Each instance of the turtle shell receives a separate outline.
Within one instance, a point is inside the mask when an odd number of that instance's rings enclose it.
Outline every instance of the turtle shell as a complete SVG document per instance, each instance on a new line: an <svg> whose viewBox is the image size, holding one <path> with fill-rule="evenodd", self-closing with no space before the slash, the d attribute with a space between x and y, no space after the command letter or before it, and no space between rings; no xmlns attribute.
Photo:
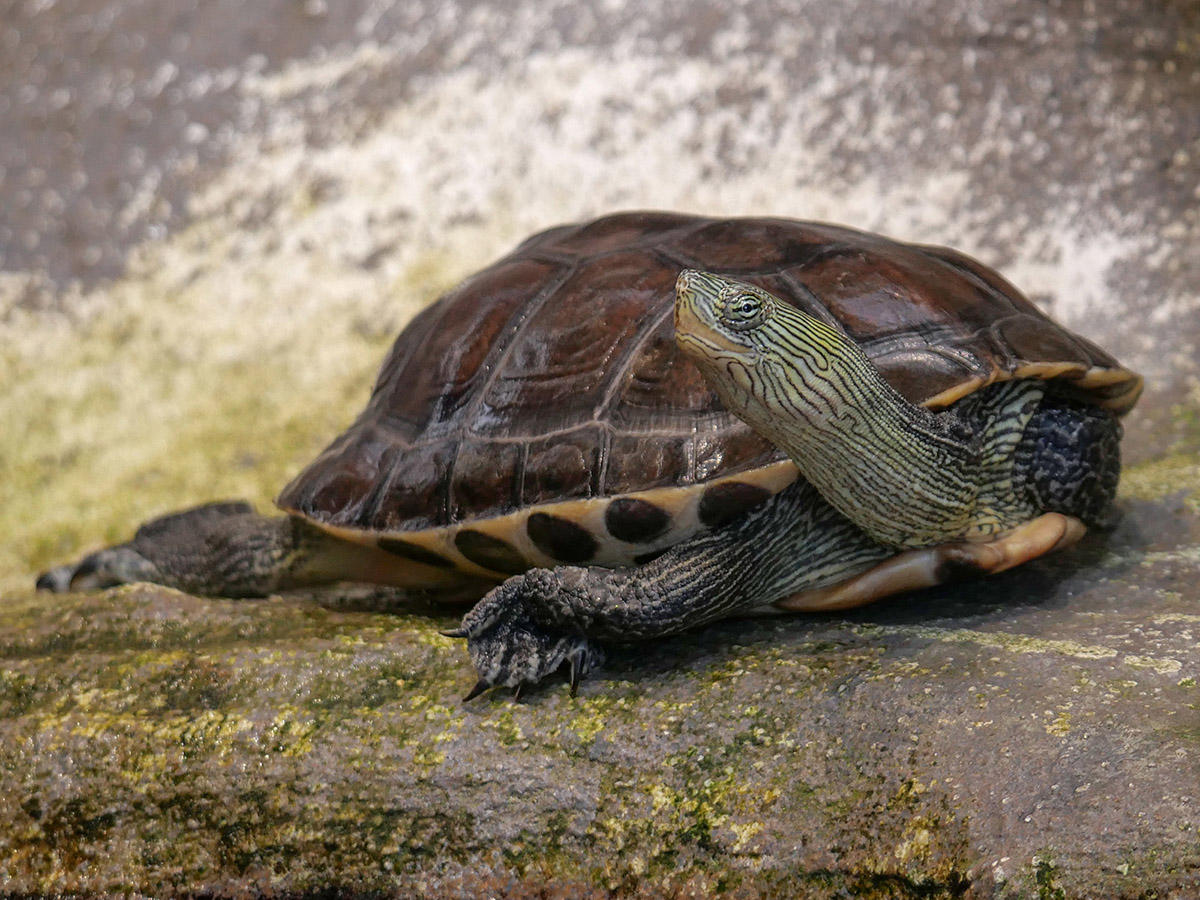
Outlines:
<svg viewBox="0 0 1200 900"><path fill-rule="evenodd" d="M1100 405L1124 413L1136 400L1142 382L1096 346L1053 323L998 274L954 250L901 243L839 226L774 218L719 219L635 211L539 233L423 310L396 339L362 415L282 492L278 505L340 536L379 545L430 566L451 565L504 573L557 562L626 563L739 513L795 480L796 471L776 448L727 411L673 339L674 282L682 268L706 269L756 284L850 334L903 396L936 409L990 382L1021 377L1068 379Z"/></svg>

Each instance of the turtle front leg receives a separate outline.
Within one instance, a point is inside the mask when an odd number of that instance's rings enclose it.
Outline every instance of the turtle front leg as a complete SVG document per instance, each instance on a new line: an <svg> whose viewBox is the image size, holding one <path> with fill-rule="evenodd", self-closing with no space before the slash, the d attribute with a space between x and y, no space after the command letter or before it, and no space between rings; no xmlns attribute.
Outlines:
<svg viewBox="0 0 1200 900"><path fill-rule="evenodd" d="M594 617L587 613L617 602L621 591L611 582L612 570L571 567L555 569L538 569L510 578L480 601L464 618L461 628L446 635L467 638L470 657L480 680L463 700L470 700L492 686L503 685L514 689L518 698L525 684L536 684L568 664L572 697L581 679L604 661L604 651L595 641Z"/></svg>
<svg viewBox="0 0 1200 900"><path fill-rule="evenodd" d="M480 680L467 699L500 684L517 689L542 680L565 665L570 667L572 685L603 660L602 644L651 640L734 615L755 611L796 593L840 582L867 569L895 552L872 540L825 502L811 485L802 482L793 485L744 518L673 548L646 566L630 569L564 567L534 570L507 580L484 598L464 618L461 628L447 634L465 638Z"/></svg>

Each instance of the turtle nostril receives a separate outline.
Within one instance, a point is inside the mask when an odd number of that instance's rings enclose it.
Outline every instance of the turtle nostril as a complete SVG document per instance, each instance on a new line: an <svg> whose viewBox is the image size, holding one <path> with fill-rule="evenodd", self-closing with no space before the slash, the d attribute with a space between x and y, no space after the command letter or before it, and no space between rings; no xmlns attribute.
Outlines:
<svg viewBox="0 0 1200 900"><path fill-rule="evenodd" d="M677 296L681 296L690 294L698 271L691 269L685 269L678 275L676 283L676 292Z"/></svg>

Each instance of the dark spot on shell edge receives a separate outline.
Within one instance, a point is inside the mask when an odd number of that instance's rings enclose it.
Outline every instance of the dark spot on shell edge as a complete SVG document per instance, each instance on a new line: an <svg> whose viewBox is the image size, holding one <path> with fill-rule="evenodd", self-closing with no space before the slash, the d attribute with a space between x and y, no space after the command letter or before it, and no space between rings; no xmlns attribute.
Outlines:
<svg viewBox="0 0 1200 900"><path fill-rule="evenodd" d="M544 513L534 513L528 518L526 528L531 539L538 548L555 559L567 563L580 563L588 561L595 555L598 545L594 537L585 529L576 523L564 518Z"/></svg>
<svg viewBox="0 0 1200 900"><path fill-rule="evenodd" d="M509 574L518 574L529 569L529 564L511 544L503 540L472 529L462 529L454 537L456 548L469 560L479 566L498 572Z"/></svg>
<svg viewBox="0 0 1200 900"><path fill-rule="evenodd" d="M377 542L379 548L389 553L423 565L439 568L454 568L453 562L445 557L414 543L399 538L387 537L380 537Z"/></svg>
<svg viewBox="0 0 1200 900"><path fill-rule="evenodd" d="M645 543L662 535L670 525L671 517L667 511L656 505L642 499L626 497L613 500L605 510L605 525L610 534L619 540L630 543Z"/></svg>
<svg viewBox="0 0 1200 900"><path fill-rule="evenodd" d="M989 569L981 565L973 553L953 547L944 548L942 557L936 567L934 576L939 584L969 579L988 573Z"/></svg>
<svg viewBox="0 0 1200 900"><path fill-rule="evenodd" d="M761 487L743 482L730 481L712 485L703 492L698 509L698 515L701 522L709 528L717 528L734 520L760 505L772 496L771 492Z"/></svg>

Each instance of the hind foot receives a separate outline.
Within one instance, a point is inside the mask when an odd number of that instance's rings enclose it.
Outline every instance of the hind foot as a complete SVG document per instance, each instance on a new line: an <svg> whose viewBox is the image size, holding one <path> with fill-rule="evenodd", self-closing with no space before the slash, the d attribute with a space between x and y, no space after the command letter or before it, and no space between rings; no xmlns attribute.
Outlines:
<svg viewBox="0 0 1200 900"><path fill-rule="evenodd" d="M143 557L127 544L103 549L87 556L77 563L64 565L53 568L40 575L36 582L36 589L58 593L99 590L131 582L161 582L161 574L153 563Z"/></svg>
<svg viewBox="0 0 1200 900"><path fill-rule="evenodd" d="M287 518L258 516L250 505L241 501L212 503L157 518L143 524L129 542L97 551L76 563L52 568L37 579L37 589L55 592L96 590L132 582L150 582L198 594L237 597L264 596L277 587L287 558L296 548L295 532Z"/></svg>

